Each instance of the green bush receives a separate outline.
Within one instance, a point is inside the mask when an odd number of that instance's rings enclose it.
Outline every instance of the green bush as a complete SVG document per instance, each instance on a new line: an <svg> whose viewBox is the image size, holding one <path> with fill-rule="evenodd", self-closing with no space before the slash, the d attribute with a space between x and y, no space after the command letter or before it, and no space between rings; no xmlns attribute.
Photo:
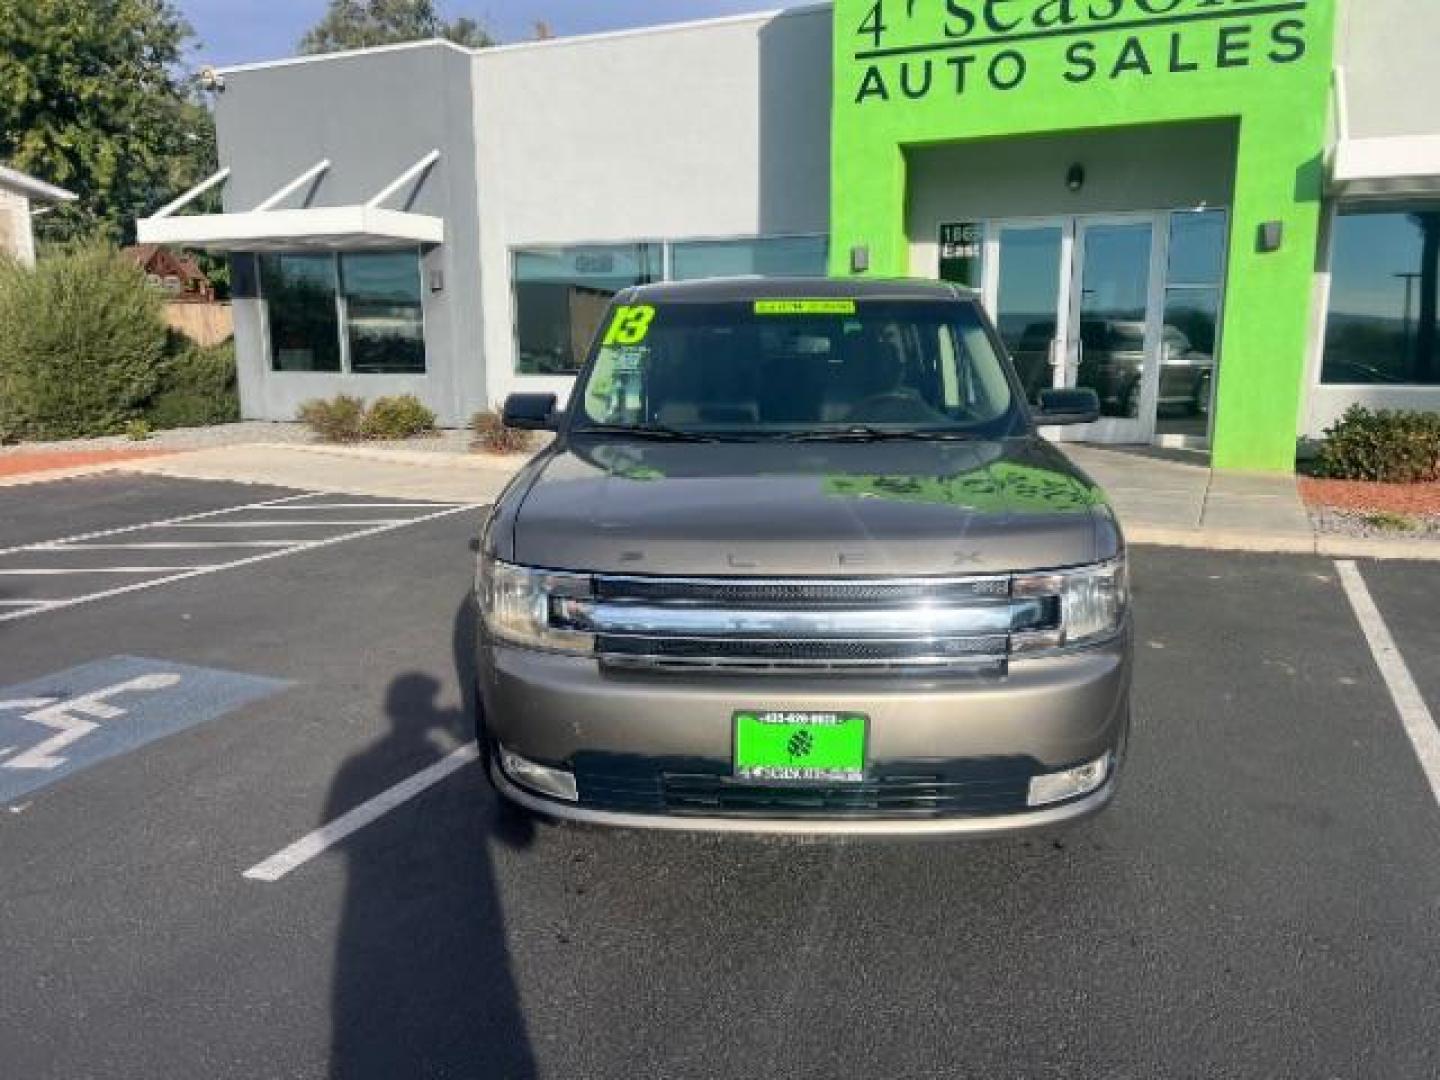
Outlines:
<svg viewBox="0 0 1440 1080"><path fill-rule="evenodd" d="M470 425L475 434L472 446L487 452L506 455L527 452L534 444L533 432L505 427L500 412L488 409L473 414Z"/></svg>
<svg viewBox="0 0 1440 1080"><path fill-rule="evenodd" d="M145 407L145 419L156 430L230 423L240 420L240 414L234 346L230 341L211 347L201 347L178 335L172 338L172 355L165 366L158 392Z"/></svg>
<svg viewBox="0 0 1440 1080"><path fill-rule="evenodd" d="M0 437L54 439L120 432L156 392L164 366L167 337L160 296L147 285L144 275L110 246L95 243L62 248L28 269L8 260L0 264Z"/></svg>
<svg viewBox="0 0 1440 1080"><path fill-rule="evenodd" d="M303 403L298 410L298 419L309 426L313 432L323 440L331 442L352 442L362 438L362 428L365 417L365 404L362 399L342 394L330 399L312 399Z"/></svg>
<svg viewBox="0 0 1440 1080"><path fill-rule="evenodd" d="M131 419L125 426L124 434L130 441L146 441L152 438L152 429L148 421L141 419Z"/></svg>
<svg viewBox="0 0 1440 1080"><path fill-rule="evenodd" d="M377 439L403 439L436 431L436 415L413 394L379 398L370 407L361 425L361 432L364 437Z"/></svg>
<svg viewBox="0 0 1440 1080"><path fill-rule="evenodd" d="M1373 411L1355 404L1325 435L1316 458L1316 471L1321 476L1336 479L1402 483L1430 482L1440 480L1440 414L1414 411Z"/></svg>

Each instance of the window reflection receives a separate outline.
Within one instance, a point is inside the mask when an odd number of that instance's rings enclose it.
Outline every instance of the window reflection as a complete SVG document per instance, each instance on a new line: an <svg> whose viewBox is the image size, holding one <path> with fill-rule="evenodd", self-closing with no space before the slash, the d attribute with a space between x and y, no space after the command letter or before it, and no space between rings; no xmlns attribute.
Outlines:
<svg viewBox="0 0 1440 1080"><path fill-rule="evenodd" d="M1147 312L1150 289L1150 265L1153 230L1149 223L1131 224L1090 226L1084 233L1084 261L1080 300L1080 332L1081 348L1076 385L1096 390L1101 402L1103 417L1138 418L1146 359Z"/></svg>
<svg viewBox="0 0 1440 1080"><path fill-rule="evenodd" d="M423 374L426 366L419 263L416 253L347 253L340 256L351 370L360 373Z"/></svg>
<svg viewBox="0 0 1440 1080"><path fill-rule="evenodd" d="M1415 205L1346 209L1336 219L1333 243L1331 292L1322 375L1325 384L1440 385L1440 253L1440 205Z"/></svg>
<svg viewBox="0 0 1440 1080"><path fill-rule="evenodd" d="M1218 288L1170 288L1166 293L1165 322L1161 350L1160 384L1157 405L1157 433L1202 437L1207 435L1216 366L1220 293Z"/></svg>
<svg viewBox="0 0 1440 1080"><path fill-rule="evenodd" d="M565 375L577 373L611 298L624 288L659 281L662 275L662 250L658 243L516 251L514 265L518 369L520 374Z"/></svg>
<svg viewBox="0 0 1440 1080"><path fill-rule="evenodd" d="M335 263L334 255L286 254L265 254L260 257L262 288L267 308L273 370L287 372L338 372L342 369L339 336Z"/></svg>
<svg viewBox="0 0 1440 1080"><path fill-rule="evenodd" d="M1058 227L1006 228L1000 233L999 283L997 302L997 329L1011 355L1027 399L1032 403L1038 400L1038 392L1053 385L1052 351L1057 337L1057 315L1063 230Z"/></svg>

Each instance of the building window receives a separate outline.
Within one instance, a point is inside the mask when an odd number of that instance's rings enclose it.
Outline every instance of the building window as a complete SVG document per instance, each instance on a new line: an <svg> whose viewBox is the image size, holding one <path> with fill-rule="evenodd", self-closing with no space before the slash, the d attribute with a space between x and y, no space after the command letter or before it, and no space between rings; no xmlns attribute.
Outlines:
<svg viewBox="0 0 1440 1080"><path fill-rule="evenodd" d="M420 269L416 253L347 253L340 255L340 278L342 282L350 371L361 374L425 374L426 364Z"/></svg>
<svg viewBox="0 0 1440 1080"><path fill-rule="evenodd" d="M265 254L260 257L262 290L266 303L273 369L278 372L342 372L335 257L329 254Z"/></svg>
<svg viewBox="0 0 1440 1080"><path fill-rule="evenodd" d="M571 375L577 373L612 296L627 287L659 281L663 275L663 252L660 244L642 244L518 250L514 257L514 282L519 373L531 375Z"/></svg>
<svg viewBox="0 0 1440 1080"><path fill-rule="evenodd" d="M1336 218L1332 246L1331 290L1321 379L1326 384L1440 385L1440 256L1440 204L1344 208Z"/></svg>
<svg viewBox="0 0 1440 1080"><path fill-rule="evenodd" d="M1181 211L1171 215L1156 428L1157 435L1207 438L1220 358L1220 333L1226 250L1230 225L1226 210Z"/></svg>
<svg viewBox="0 0 1440 1080"><path fill-rule="evenodd" d="M261 289L266 303L273 370L283 372L305 372L424 375L426 365L419 251L328 254L265 254L260 256Z"/></svg>
<svg viewBox="0 0 1440 1080"><path fill-rule="evenodd" d="M676 280L753 275L768 277L824 276L827 270L828 236L765 237L749 239L679 242L672 245L671 277Z"/></svg>

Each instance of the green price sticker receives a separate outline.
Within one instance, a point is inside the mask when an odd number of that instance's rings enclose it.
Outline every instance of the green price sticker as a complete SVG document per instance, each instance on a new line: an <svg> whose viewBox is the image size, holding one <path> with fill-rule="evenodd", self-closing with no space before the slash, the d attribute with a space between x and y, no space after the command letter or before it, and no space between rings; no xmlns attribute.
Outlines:
<svg viewBox="0 0 1440 1080"><path fill-rule="evenodd" d="M757 315L851 315L856 314L857 309L855 300L837 299L824 300L812 299L798 299L794 300L759 300L755 302L754 310Z"/></svg>
<svg viewBox="0 0 1440 1080"><path fill-rule="evenodd" d="M656 314L656 309L650 305L635 305L618 307L602 344L607 345L638 345L645 340Z"/></svg>

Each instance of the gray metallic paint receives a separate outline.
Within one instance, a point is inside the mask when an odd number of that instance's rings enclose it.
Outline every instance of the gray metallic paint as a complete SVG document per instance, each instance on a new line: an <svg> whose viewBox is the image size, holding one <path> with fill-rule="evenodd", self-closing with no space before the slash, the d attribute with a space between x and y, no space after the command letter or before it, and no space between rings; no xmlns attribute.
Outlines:
<svg viewBox="0 0 1440 1080"><path fill-rule="evenodd" d="M503 560L554 569L637 574L919 576L1021 571L1079 565L1114 557L1120 551L1120 536L1096 486L1050 445L1035 437L972 443L745 443L691 444L577 437L557 444L524 471L497 505L489 551ZM995 489L1002 509L979 509L962 501L942 502L905 494L907 487L958 486L969 481ZM1045 481L1038 493L1010 492L998 466L1019 466Z"/></svg>
<svg viewBox="0 0 1440 1080"><path fill-rule="evenodd" d="M1122 556L1125 541L1099 487L1036 433L1022 411L1014 437L972 441L669 442L613 435L562 433L516 477L487 518L481 551L506 562L580 573L686 577L907 578L1004 574L1089 565ZM1027 758L1042 772L1060 771L1123 749L1128 734L1132 649L1129 621L1119 636L1103 644L1053 655L1014 657L989 670L964 673L685 672L630 671L603 666L595 657L528 651L482 638L479 663L484 738L497 740L528 759L565 769L580 753L705 760L723 770L731 759L734 710L844 710L868 714L870 765ZM528 795L496 775L500 790L522 804L570 819L667 828L786 832L983 834L1049 826L1096 811L1111 798L1116 780L1084 799L1039 811L993 816L882 820L840 818L742 819L599 812ZM647 287L644 299L669 301L802 293L964 299L948 286L931 283L759 283L753 281Z"/></svg>

